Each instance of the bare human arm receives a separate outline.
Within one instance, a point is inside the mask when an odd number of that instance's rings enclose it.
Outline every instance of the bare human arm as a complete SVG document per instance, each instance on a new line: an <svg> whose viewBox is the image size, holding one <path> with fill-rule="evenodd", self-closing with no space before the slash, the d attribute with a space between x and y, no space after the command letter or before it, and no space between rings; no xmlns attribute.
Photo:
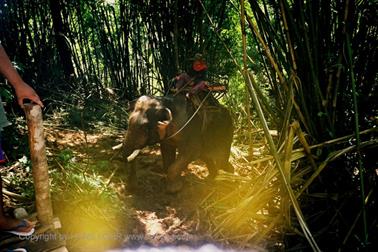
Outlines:
<svg viewBox="0 0 378 252"><path fill-rule="evenodd" d="M3 47L0 44L0 71L13 87L15 91L19 105L23 108L23 103L24 99L28 99L42 107L44 106L40 99L36 92L26 83L22 79L15 68L13 67L11 62Z"/></svg>

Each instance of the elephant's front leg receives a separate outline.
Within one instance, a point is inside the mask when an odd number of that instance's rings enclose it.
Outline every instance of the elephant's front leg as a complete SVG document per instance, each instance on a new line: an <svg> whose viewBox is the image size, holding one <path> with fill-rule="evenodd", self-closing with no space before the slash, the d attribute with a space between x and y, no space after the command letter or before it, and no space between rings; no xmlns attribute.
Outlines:
<svg viewBox="0 0 378 252"><path fill-rule="evenodd" d="M133 190L134 192L137 188L137 181L136 170L135 165L136 167L136 161L134 160L135 161L127 162L126 161L127 179L127 189L132 192Z"/></svg>
<svg viewBox="0 0 378 252"><path fill-rule="evenodd" d="M170 193L175 193L181 190L183 186L183 182L181 176L181 171L187 167L188 165L192 160L191 158L187 156L179 155L176 161L169 166L167 174L167 191Z"/></svg>
<svg viewBox="0 0 378 252"><path fill-rule="evenodd" d="M165 143L161 143L160 146L163 162L163 166L165 170L169 170L168 169L173 162L175 161L176 157L176 146L170 145Z"/></svg>

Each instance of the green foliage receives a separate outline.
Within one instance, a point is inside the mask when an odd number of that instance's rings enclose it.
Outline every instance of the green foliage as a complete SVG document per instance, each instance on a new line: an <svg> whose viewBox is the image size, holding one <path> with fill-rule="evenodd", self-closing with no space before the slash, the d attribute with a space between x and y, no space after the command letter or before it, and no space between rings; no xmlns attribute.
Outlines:
<svg viewBox="0 0 378 252"><path fill-rule="evenodd" d="M70 149L65 149L63 150L57 154L57 161L64 167L65 167L70 164L74 156L74 152Z"/></svg>
<svg viewBox="0 0 378 252"><path fill-rule="evenodd" d="M35 194L33 180L30 160L25 156L17 160L18 164L14 170L9 171L2 176L7 179L10 183L8 186L12 192L16 193L22 196L25 201L33 201L35 197Z"/></svg>
<svg viewBox="0 0 378 252"><path fill-rule="evenodd" d="M67 108L68 112L66 117L67 121L67 125L77 127L83 129L89 129L96 125L105 124L113 127L124 128L127 124L127 119L126 104L123 108L120 104L115 103L111 101L106 101L100 100L93 98L88 98L82 106L74 106Z"/></svg>
<svg viewBox="0 0 378 252"><path fill-rule="evenodd" d="M257 41L262 53L265 74L255 73L254 68L248 62L244 62L246 82L257 109L261 106L265 114L259 109L259 119L265 130L266 138L281 174L281 182L290 195L290 201L301 225L303 233L316 251L316 242L323 248L332 250L352 247L362 249L368 245L368 233L377 234L368 225L366 219L369 214L373 214L375 202L368 203L368 197L364 192L371 190L376 184L374 169L371 162L374 157L365 144L377 149L376 141L369 142L367 136L363 145L360 141L359 129L368 127L367 120L361 121L377 111L374 94L362 99L359 94L372 94L376 88L375 82L378 70L368 67L376 62L375 53L366 53L364 49L375 47L376 39L370 39L377 34L377 27L369 13L374 4L370 1L330 1L281 1L277 2L271 1L248 1L249 7L241 18ZM292 193L293 184L290 180L294 174L291 170L292 166L309 167L308 161L311 165L310 170L311 176L302 186L312 192L325 191L343 195L335 201L329 197L332 207L324 203L323 199L303 200L300 208ZM314 159L310 150L309 143L324 141L336 136L351 134L353 130L356 139L336 147L322 149L322 154ZM293 127L298 123L292 120L298 120L300 124L295 127L304 131L295 131L300 143L309 154L306 162L295 162L290 158L293 139ZM280 137L273 143L265 118L269 117L279 131ZM343 153L342 159L332 165L328 162L334 153ZM303 211L307 224L318 236L315 240L305 225L301 212ZM270 84L271 102L266 100L266 83ZM254 51L249 50L250 40L244 48L244 58ZM371 183L364 183L364 169L371 170L365 174ZM341 228L340 223L352 218L355 222L349 221ZM358 166L359 179L352 175ZM368 99L373 106L365 107ZM351 231L357 239L351 240ZM285 205L287 199L283 198L281 204ZM243 36L249 36L248 32L242 32ZM356 202L360 202L359 208L355 207ZM362 163L370 165L364 168ZM354 151L346 154L345 150ZM288 239L289 247L293 244ZM345 216L356 216L351 218Z"/></svg>
<svg viewBox="0 0 378 252"><path fill-rule="evenodd" d="M25 171L20 173L17 173L17 176L12 177L12 183L14 186L13 188L20 193L20 195L27 199L32 200L36 199L35 198L34 183L32 176L31 167L30 161L29 160L29 164L23 164Z"/></svg>
<svg viewBox="0 0 378 252"><path fill-rule="evenodd" d="M44 0L15 2L0 5L3 14L0 18L0 33L3 43L11 57L15 57L20 65L24 65L24 77L27 82L35 86L43 96L50 95L52 91L69 91L66 87L71 85L75 88L80 88L79 82L72 82L72 78L85 78L88 85L84 91L101 88L113 88L121 98L133 99L140 94L151 94L162 93L167 86L169 81L178 71L187 69L189 60L195 53L202 52L208 61L212 74L231 76L235 70L235 66L230 59L223 43L236 53L240 38L234 28L237 23L237 12L229 2L203 1L192 0L183 2L175 1L116 1L114 5L99 1L84 0L46 5ZM66 70L75 67L70 76L64 76ZM219 32L224 41L220 41L214 31ZM23 9L22 18L20 13L12 10Z"/></svg>
<svg viewBox="0 0 378 252"><path fill-rule="evenodd" d="M104 168L105 163L101 162L98 165L95 159L86 160L91 163L85 162L70 149L65 149L57 154L51 165L50 172L52 197L55 215L59 216L60 220L64 223L62 231L64 235L75 237L83 237L83 234L92 234L101 237L108 237L110 234L122 232L121 225L123 218L121 218L127 210L124 202L119 199L116 189L107 184L102 172ZM72 246L78 246L81 248L89 247L88 242L92 242L96 244L98 249L99 244L104 245L101 240L94 239L90 241L80 238L76 240L69 240L67 245Z"/></svg>
<svg viewBox="0 0 378 252"><path fill-rule="evenodd" d="M59 94L66 92L63 90L53 94L48 102L48 109L47 113L51 113L56 116L59 124L69 127L75 127L84 130L89 130L102 125L106 125L107 127L124 129L127 124L128 115L127 108L127 103L122 101L110 88L97 87L83 78L79 79L73 80L71 86L65 89L70 89L70 96L64 97L64 98Z"/></svg>
<svg viewBox="0 0 378 252"><path fill-rule="evenodd" d="M12 125L5 127L1 133L2 142L2 146L8 158L12 161L17 160L24 156L29 156L29 151L27 131L25 122L23 117L18 117L13 114L9 115L9 113L7 116Z"/></svg>
<svg viewBox="0 0 378 252"><path fill-rule="evenodd" d="M13 100L14 96L11 90L10 86L6 85L2 83L0 83L0 96L3 102L7 103Z"/></svg>
<svg viewBox="0 0 378 252"><path fill-rule="evenodd" d="M100 174L108 164L106 161L92 164L88 164L78 160L72 150L68 149L64 149L57 154L55 161L56 165L54 165L55 169L54 168L50 174L52 181L52 192L56 201L60 201L62 200L66 201L75 199L80 200L87 197L96 198L100 201L103 199L117 202L118 199L115 191L107 185L104 178Z"/></svg>

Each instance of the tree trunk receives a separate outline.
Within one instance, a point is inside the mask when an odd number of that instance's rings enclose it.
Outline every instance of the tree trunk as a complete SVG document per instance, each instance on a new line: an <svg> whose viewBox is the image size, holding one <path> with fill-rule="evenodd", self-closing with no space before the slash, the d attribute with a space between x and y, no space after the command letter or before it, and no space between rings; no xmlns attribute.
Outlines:
<svg viewBox="0 0 378 252"><path fill-rule="evenodd" d="M68 45L65 40L66 29L65 29L61 14L62 8L60 4L59 0L50 0L50 6L51 14L53 22L53 26L57 48L61 61L64 73L66 78L68 78L72 75L74 74L74 69L71 57L71 51Z"/></svg>

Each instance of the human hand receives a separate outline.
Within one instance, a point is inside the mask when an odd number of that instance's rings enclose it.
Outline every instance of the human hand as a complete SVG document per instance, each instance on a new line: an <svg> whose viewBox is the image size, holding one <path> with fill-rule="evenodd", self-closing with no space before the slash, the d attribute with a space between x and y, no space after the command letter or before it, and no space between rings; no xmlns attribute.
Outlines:
<svg viewBox="0 0 378 252"><path fill-rule="evenodd" d="M25 108L24 107L23 103L24 99L28 99L42 107L44 107L44 106L36 92L35 93L34 89L24 82L21 82L17 85L13 85L14 87L18 102L21 108Z"/></svg>

